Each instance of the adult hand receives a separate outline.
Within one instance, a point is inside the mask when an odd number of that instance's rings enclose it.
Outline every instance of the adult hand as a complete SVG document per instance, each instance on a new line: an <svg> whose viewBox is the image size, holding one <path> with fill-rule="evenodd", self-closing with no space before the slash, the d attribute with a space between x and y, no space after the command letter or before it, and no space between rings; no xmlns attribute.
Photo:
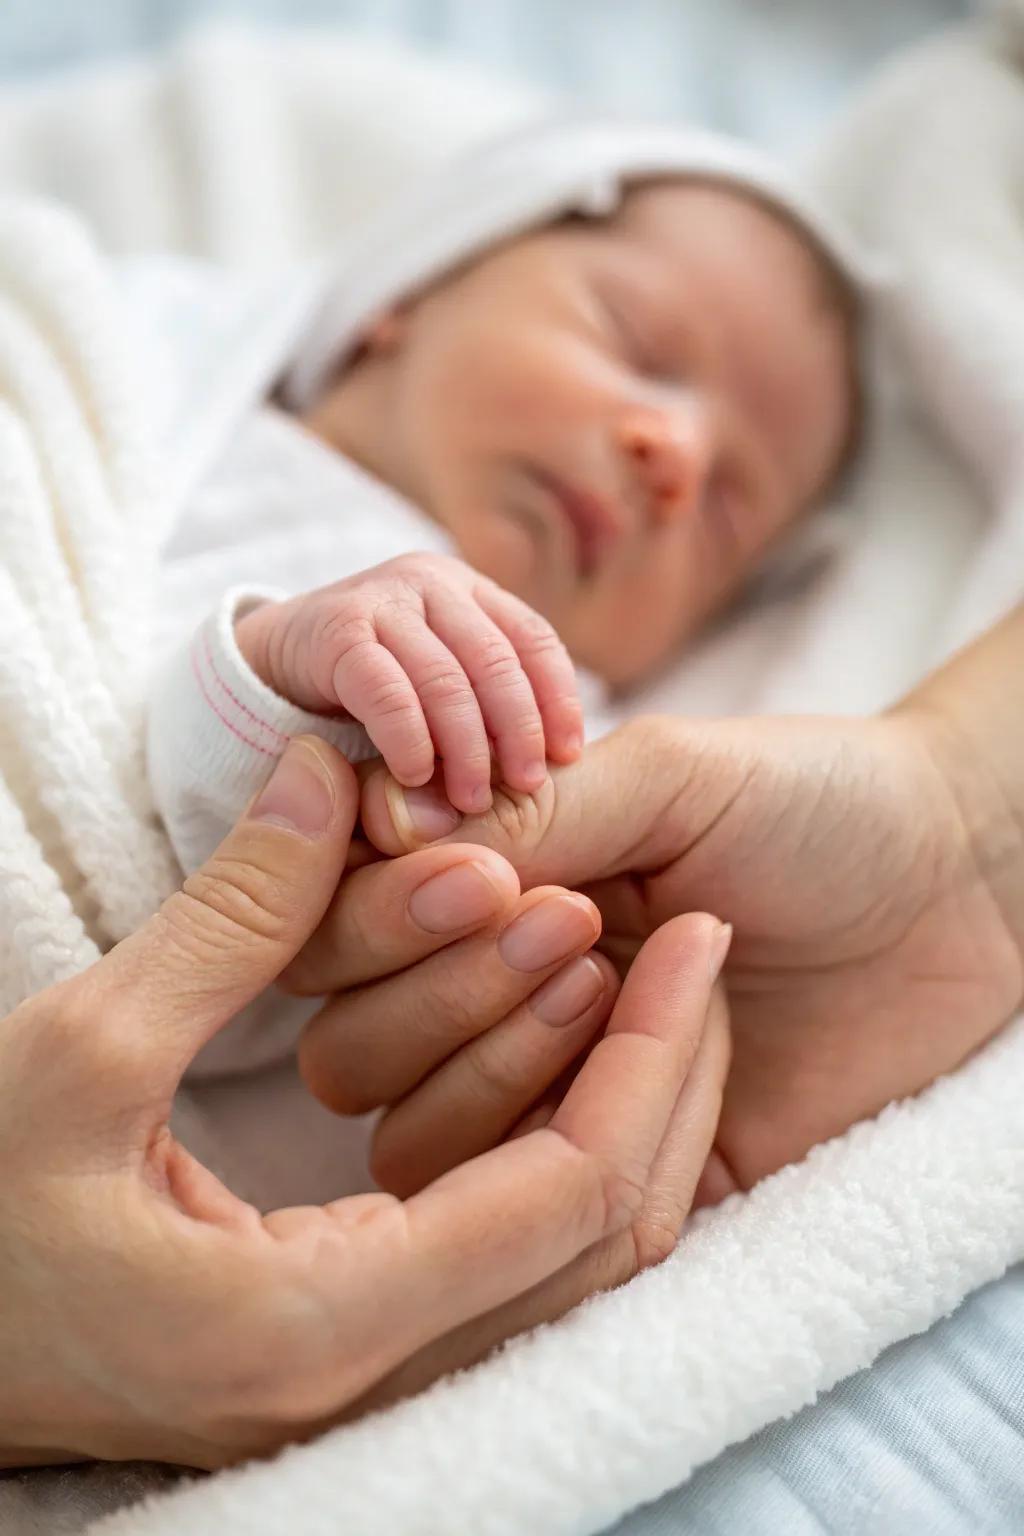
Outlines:
<svg viewBox="0 0 1024 1536"><path fill-rule="evenodd" d="M363 821L376 845L391 855L436 838L474 839L505 854L527 885L550 879L585 887L603 912L606 946L625 967L645 938L681 910L712 909L736 929L727 972L734 1058L715 1146L699 1197L706 1201L743 1187L960 1063L1004 1023L1022 998L1022 954L982 844L998 845L1011 866L1002 888L1024 890L1024 856L1012 816L979 792L966 797L928 708L912 708L877 719L636 720L598 743L531 797L501 793L483 818L458 818L435 788L404 792L378 770L364 788ZM978 827L1005 828L1005 836L978 838Z"/></svg>
<svg viewBox="0 0 1024 1536"><path fill-rule="evenodd" d="M638 1020L652 1018L684 990L705 985L692 963L709 918L696 914L674 919L652 938L612 1015L619 980L609 960L589 950L600 932L598 913L585 896L540 886L521 896L509 866L478 846L445 845L365 867L345 880L319 930L281 980L298 994L334 994L305 1031L299 1062L313 1092L335 1111L356 1114L384 1106L372 1145L371 1170L386 1189L406 1196L454 1165L509 1137L520 1136L549 1123L609 1017L614 1031L628 997ZM690 1039L694 1057L633 1220L532 1290L432 1343L371 1390L358 1404L361 1410L417 1389L442 1372L469 1364L510 1334L558 1316L595 1291L618 1285L672 1252L688 1212L719 1113L729 1050L724 992L715 988L703 1036ZM625 1071L658 1073L657 1053L644 1060L638 1053ZM730 934L720 929L711 967L719 970Z"/></svg>
<svg viewBox="0 0 1024 1536"><path fill-rule="evenodd" d="M440 1338L570 1268L579 1255L627 1231L643 1212L666 1157L687 1160L694 1180L710 1142L722 1072L691 1072L708 1011L717 921L693 917L664 931L640 957L598 1043L545 1126L484 1154L402 1202L390 1195L366 1195L262 1216L230 1193L176 1143L167 1126L172 1098L183 1071L202 1044L291 961L326 911L343 867L358 798L352 770L324 743L292 744L256 804L209 861L146 927L84 973L35 997L4 1020L0 1035L0 1358L0 1461L17 1465L81 1457L146 1458L210 1468L271 1449L323 1426L395 1367ZM510 875L494 856L483 858L500 888Z"/></svg>

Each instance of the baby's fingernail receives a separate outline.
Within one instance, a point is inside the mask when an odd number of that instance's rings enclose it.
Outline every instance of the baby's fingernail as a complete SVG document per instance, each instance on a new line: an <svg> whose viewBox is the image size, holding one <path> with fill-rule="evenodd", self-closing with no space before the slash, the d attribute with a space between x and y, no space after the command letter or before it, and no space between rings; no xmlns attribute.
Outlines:
<svg viewBox="0 0 1024 1536"><path fill-rule="evenodd" d="M483 866L475 861L458 865L430 878L414 891L409 899L408 910L415 923L427 932L435 933L453 932L485 920L496 912L500 903L500 895Z"/></svg>
<svg viewBox="0 0 1024 1536"><path fill-rule="evenodd" d="M710 978L712 983L716 982L722 970L731 945L733 934L732 924L719 924L719 928L712 939L709 954L709 964Z"/></svg>
<svg viewBox="0 0 1024 1536"><path fill-rule="evenodd" d="M335 802L335 790L326 765L315 746L299 739L290 743L274 769L270 779L250 809L249 819L282 827L308 837L314 837L325 831L330 822Z"/></svg>
<svg viewBox="0 0 1024 1536"><path fill-rule="evenodd" d="M400 838L407 843L430 843L455 831L462 819L460 814L450 803L439 786L432 784L414 788L403 788L388 775L385 784L385 794L394 827Z"/></svg>
<svg viewBox="0 0 1024 1536"><path fill-rule="evenodd" d="M605 979L601 969L591 957L583 956L571 962L542 985L529 1000L530 1011L542 1022L554 1026L565 1026L580 1018L596 1001L604 989Z"/></svg>

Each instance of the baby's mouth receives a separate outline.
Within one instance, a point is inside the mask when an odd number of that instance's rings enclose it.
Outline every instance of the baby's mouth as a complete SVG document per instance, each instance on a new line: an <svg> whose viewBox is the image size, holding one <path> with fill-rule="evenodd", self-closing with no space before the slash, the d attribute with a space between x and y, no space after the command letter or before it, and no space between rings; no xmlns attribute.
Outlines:
<svg viewBox="0 0 1024 1536"><path fill-rule="evenodd" d="M576 548L578 572L583 577L591 577L603 562L608 553L620 540L624 532L622 520L611 503L584 488L561 479L542 470L537 470L537 478L548 493L572 531Z"/></svg>

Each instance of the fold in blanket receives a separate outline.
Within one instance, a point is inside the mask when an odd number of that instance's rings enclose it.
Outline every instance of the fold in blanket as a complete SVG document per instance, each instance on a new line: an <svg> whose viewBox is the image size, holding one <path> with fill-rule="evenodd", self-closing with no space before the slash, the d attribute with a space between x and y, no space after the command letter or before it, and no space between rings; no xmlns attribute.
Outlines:
<svg viewBox="0 0 1024 1536"><path fill-rule="evenodd" d="M692 1223L673 1259L412 1401L274 1460L211 1478L93 1528L111 1535L320 1532L518 1535L591 1533L778 1415L801 1406L1024 1255L1024 1021L1011 1027L958 1072ZM1024 93L1018 66L987 28L962 32L906 60L883 77L836 134L818 174L837 211L866 242L887 252L899 276L878 322L888 407L867 467L850 499L827 520L832 542L818 574L709 640L659 696L663 707L876 709L963 636L994 620L1023 590ZM48 496L49 519L34 519L41 552L66 583L61 601L83 640L91 688L101 706L93 732L120 744L104 791L127 790L139 691L130 669L121 695L110 673L135 623L103 616L116 568L111 542L161 525L146 464L150 434L129 408L131 370L95 259L68 224L45 226L65 305L50 302L51 285L16 286L44 226L14 213L0 232L1 322L36 339L10 373L21 413L9 426L25 472L4 488L10 517ZM37 816L17 827L73 969L88 959L88 924L112 928L131 918L101 879L102 816L88 835L100 841L74 845L82 890L60 893L56 850L65 845L60 716L31 721L52 732ZM59 382L84 496L54 496L52 441L37 418ZM32 561L12 565L4 542L5 599L12 594L30 617L50 587L32 589ZM33 624L35 655L67 693L69 673L41 619ZM83 505L93 519L85 544L54 532ZM25 805L24 764L7 779L8 807Z"/></svg>

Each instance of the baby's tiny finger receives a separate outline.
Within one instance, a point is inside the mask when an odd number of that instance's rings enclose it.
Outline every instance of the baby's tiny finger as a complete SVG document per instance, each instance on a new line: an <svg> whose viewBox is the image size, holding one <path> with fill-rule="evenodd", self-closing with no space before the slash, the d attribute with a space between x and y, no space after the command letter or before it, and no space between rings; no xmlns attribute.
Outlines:
<svg viewBox="0 0 1024 1536"><path fill-rule="evenodd" d="M333 684L339 703L364 726L371 740L380 752L394 778L407 787L420 786L428 781L434 769L434 748L422 708L413 685L400 664L386 647L368 639L346 650L334 667Z"/></svg>
<svg viewBox="0 0 1024 1536"><path fill-rule="evenodd" d="M491 806L491 753L478 699L460 662L423 619L404 617L400 620L378 620L378 633L402 667L416 692L438 755L442 759L446 792L453 806L466 813L481 813Z"/></svg>
<svg viewBox="0 0 1024 1536"><path fill-rule="evenodd" d="M545 735L541 715L531 682L510 639L473 598L447 591L429 600L428 617L433 629L461 662L472 684L495 749L502 779L510 788L526 793L537 790L547 777Z"/></svg>
<svg viewBox="0 0 1024 1536"><path fill-rule="evenodd" d="M558 762L572 762L579 756L583 742L583 713L578 693L575 669L568 652L554 628L524 602L489 582L481 582L475 590L480 606L507 637L518 657L541 714L548 758Z"/></svg>

